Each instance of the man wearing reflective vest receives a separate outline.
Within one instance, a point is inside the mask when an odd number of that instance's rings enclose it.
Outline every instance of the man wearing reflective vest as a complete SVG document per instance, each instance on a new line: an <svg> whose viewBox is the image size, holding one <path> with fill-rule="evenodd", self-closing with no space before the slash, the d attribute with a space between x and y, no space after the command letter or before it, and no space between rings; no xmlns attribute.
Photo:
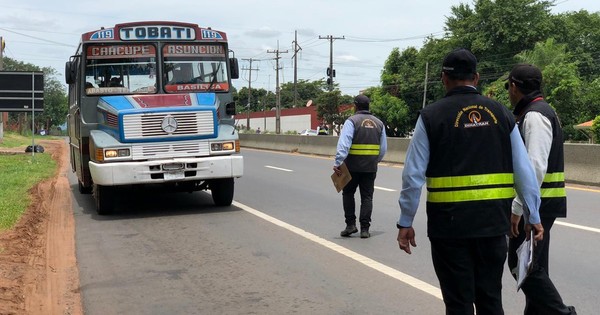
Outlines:
<svg viewBox="0 0 600 315"><path fill-rule="evenodd" d="M370 99L364 95L359 95L354 98L355 114L347 119L344 124L337 145L337 149L333 168L334 172L340 174L340 164L345 163L351 175L352 179L342 190L346 228L339 234L343 237L348 237L359 231L356 226L355 201L354 196L357 188L360 189L361 201L359 219L361 229L360 238L370 238L369 231L373 206L372 202L376 175L378 163L382 160L387 150L387 141L383 123L369 112Z"/></svg>
<svg viewBox="0 0 600 315"><path fill-rule="evenodd" d="M544 231L543 241L537 243L534 252L534 260L533 267L521 287L526 297L525 315L544 314L577 314L574 307L565 305L558 291L548 275L550 231L554 222L557 217L566 217L566 196L564 174L563 134L560 122L554 110L544 99L541 91L542 81L542 73L537 67L527 64L519 64L512 68L505 85L508 90L510 102L514 107L514 114L525 145L534 168L538 185L541 189L541 197L540 216ZM515 277L518 260L516 251L526 238L521 217L523 210L523 202L518 196L512 203L511 238L509 242L508 264L511 271Z"/></svg>
<svg viewBox="0 0 600 315"><path fill-rule="evenodd" d="M443 61L441 79L446 91L445 97L425 107L420 113L407 153L402 176L402 189L399 200L401 211L400 218L396 224L399 230L397 239L400 248L410 255L412 246L416 246L413 224L423 184L427 181L427 233L430 240L433 265L439 281L447 314L483 314L490 315L503 314L501 291L503 270L507 254L506 236L510 230L510 210L515 191L527 205L529 222L525 228L535 230L534 240L542 240L543 230L538 213L540 198L535 176L513 116L505 106L480 94L476 88L479 78L476 68L477 60L471 52L465 49L458 49L449 53Z"/></svg>

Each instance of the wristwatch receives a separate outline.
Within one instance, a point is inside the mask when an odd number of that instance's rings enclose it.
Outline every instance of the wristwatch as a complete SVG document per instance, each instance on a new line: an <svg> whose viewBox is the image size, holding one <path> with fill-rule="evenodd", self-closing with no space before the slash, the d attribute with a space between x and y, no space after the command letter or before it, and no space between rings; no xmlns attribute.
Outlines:
<svg viewBox="0 0 600 315"><path fill-rule="evenodd" d="M401 226L400 224L396 223L396 227L399 229L404 228L410 228L410 226L408 227Z"/></svg>

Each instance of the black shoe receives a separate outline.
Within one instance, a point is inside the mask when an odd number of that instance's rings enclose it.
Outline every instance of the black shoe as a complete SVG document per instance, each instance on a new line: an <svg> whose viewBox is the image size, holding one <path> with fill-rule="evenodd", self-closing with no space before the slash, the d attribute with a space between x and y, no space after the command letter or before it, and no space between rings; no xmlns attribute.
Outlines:
<svg viewBox="0 0 600 315"><path fill-rule="evenodd" d="M347 225L345 229L346 230L341 231L340 235L343 237L348 237L352 234L358 232L358 230L355 225Z"/></svg>
<svg viewBox="0 0 600 315"><path fill-rule="evenodd" d="M369 238L370 236L369 230L367 229L361 229L360 237L363 238Z"/></svg>

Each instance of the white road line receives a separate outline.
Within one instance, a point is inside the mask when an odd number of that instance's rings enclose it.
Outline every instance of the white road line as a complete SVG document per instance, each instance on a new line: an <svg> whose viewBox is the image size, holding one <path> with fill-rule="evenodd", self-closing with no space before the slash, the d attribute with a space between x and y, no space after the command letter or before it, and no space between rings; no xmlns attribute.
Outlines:
<svg viewBox="0 0 600 315"><path fill-rule="evenodd" d="M269 168L277 170L289 172L293 172L293 170L281 168L267 165L264 166L267 168Z"/></svg>
<svg viewBox="0 0 600 315"><path fill-rule="evenodd" d="M275 218L243 204L234 201L233 205L242 209L254 215L294 233L316 243L365 265L366 266L403 282L419 290L442 300L441 292L439 288L385 265L365 256L352 251L344 247L313 234Z"/></svg>
<svg viewBox="0 0 600 315"><path fill-rule="evenodd" d="M600 229L596 228L587 227L585 226L568 223L560 221L555 221L555 224L561 225L569 227L583 230L593 232L600 233Z"/></svg>
<svg viewBox="0 0 600 315"><path fill-rule="evenodd" d="M382 187L376 186L373 187L376 189L377 189L390 192L394 192L397 190Z"/></svg>

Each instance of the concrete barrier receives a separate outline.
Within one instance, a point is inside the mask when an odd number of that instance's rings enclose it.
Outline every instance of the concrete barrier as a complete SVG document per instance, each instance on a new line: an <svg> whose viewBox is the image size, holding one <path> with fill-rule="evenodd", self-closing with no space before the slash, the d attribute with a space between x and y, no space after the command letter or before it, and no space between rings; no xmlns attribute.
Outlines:
<svg viewBox="0 0 600 315"><path fill-rule="evenodd" d="M254 148L289 152L293 152L331 156L335 155L338 136L311 136L289 135L261 134L240 134L240 142L242 147ZM564 144L565 160L565 177L567 182L586 185L600 186L600 145L594 144ZM400 163L404 163L406 153L410 139L402 138L388 138L388 151L383 162Z"/></svg>

